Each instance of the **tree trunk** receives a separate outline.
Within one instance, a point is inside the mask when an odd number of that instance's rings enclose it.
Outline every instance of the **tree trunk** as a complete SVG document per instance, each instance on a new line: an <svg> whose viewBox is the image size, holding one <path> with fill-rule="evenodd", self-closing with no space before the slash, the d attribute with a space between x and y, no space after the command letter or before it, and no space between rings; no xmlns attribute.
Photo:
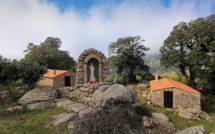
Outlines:
<svg viewBox="0 0 215 134"><path fill-rule="evenodd" d="M183 77L183 81L187 83L189 83L188 75L187 74L184 66L181 65L180 67L180 71Z"/></svg>
<svg viewBox="0 0 215 134"><path fill-rule="evenodd" d="M116 70L112 69L113 73L113 82L114 80L114 74L115 76L114 71Z"/></svg>
<svg viewBox="0 0 215 134"><path fill-rule="evenodd" d="M189 69L190 74L189 81L189 85L194 88L196 88L195 78L195 74L192 69L193 69L194 66L190 66Z"/></svg>

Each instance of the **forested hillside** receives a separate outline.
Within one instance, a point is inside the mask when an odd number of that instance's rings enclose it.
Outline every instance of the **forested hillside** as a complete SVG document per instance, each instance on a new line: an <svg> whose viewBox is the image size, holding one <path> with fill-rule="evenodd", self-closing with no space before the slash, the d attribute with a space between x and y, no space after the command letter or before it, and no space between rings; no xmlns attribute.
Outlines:
<svg viewBox="0 0 215 134"><path fill-rule="evenodd" d="M165 67L160 65L160 59L161 55L159 54L149 54L144 57L144 58L146 65L148 65L150 69L150 71L152 74L158 72L156 73L161 73L171 71L175 71L178 69L174 68L165 68Z"/></svg>

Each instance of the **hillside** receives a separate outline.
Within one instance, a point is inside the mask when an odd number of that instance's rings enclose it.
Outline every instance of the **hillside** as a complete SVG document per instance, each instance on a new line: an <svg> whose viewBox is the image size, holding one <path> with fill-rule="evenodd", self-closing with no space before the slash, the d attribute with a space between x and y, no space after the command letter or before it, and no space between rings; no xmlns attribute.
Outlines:
<svg viewBox="0 0 215 134"><path fill-rule="evenodd" d="M160 59L161 55L159 54L149 54L151 55L146 55L144 59L146 64L149 66L151 74L152 73L157 73L155 72L161 73L169 71L174 71L178 69L174 68L165 68L165 67L160 65Z"/></svg>

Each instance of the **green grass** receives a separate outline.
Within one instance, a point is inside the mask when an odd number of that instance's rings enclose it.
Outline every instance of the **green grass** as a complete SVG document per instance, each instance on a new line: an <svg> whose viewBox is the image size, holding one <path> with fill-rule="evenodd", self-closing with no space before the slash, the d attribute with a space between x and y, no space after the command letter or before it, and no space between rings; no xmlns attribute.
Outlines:
<svg viewBox="0 0 215 134"><path fill-rule="evenodd" d="M138 103L143 106L149 109L150 112L162 112L169 118L170 122L173 122L176 128L181 130L186 128L194 126L201 125L205 128L206 132L215 132L215 120L211 121L213 122L209 122L205 120L198 121L200 120L194 120L183 118L177 115L176 112L172 111L173 110L168 110L164 108L156 106L151 105L147 105L146 102L146 98L142 97L141 92L137 91ZM210 116L215 117L215 106L213 105L208 105L203 107L203 111L206 111Z"/></svg>
<svg viewBox="0 0 215 134"><path fill-rule="evenodd" d="M205 120L193 120L180 117L178 115L174 114L175 113L171 111L167 111L166 113L165 111L165 115L167 115L171 123L172 122L173 122L176 128L181 129L179 130L194 126L201 125L205 128L206 132L215 132L215 127L214 129L215 123L214 119L212 122L209 122Z"/></svg>
<svg viewBox="0 0 215 134"><path fill-rule="evenodd" d="M21 113L17 115L10 114L8 115L3 114L2 110L1 109L0 118L0 133L3 134L25 134L23 133L30 134L41 134L64 133L69 133L66 127L66 123L58 125L59 126L53 127L55 126L47 127L45 126L51 121L51 117L54 115L59 114L66 111L62 108L52 107L51 108L40 110L27 111L25 110Z"/></svg>
<svg viewBox="0 0 215 134"><path fill-rule="evenodd" d="M168 78L178 81L182 81L182 77L180 72L178 71L169 71L171 72L166 72L159 74L162 78Z"/></svg>

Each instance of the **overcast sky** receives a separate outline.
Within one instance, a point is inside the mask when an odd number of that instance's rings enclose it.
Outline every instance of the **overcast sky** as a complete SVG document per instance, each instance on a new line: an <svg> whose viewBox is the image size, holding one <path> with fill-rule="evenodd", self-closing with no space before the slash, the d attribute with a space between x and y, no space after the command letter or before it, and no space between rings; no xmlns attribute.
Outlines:
<svg viewBox="0 0 215 134"><path fill-rule="evenodd" d="M159 49L162 45L164 40L167 38L173 27L182 21L188 22L199 17L206 17L212 14L215 14L215 0L0 0L0 55L6 58L15 59L19 59L24 58L23 50L25 50L29 42L36 44L40 44L42 42L48 37L59 37L62 42L62 46L60 49L69 51L71 56L77 59L77 58L83 50L90 48L94 48L102 52L107 56L108 56L107 48L111 42L115 42L120 37L140 35L145 40L144 45L150 48L149 54L158 53Z"/></svg>

